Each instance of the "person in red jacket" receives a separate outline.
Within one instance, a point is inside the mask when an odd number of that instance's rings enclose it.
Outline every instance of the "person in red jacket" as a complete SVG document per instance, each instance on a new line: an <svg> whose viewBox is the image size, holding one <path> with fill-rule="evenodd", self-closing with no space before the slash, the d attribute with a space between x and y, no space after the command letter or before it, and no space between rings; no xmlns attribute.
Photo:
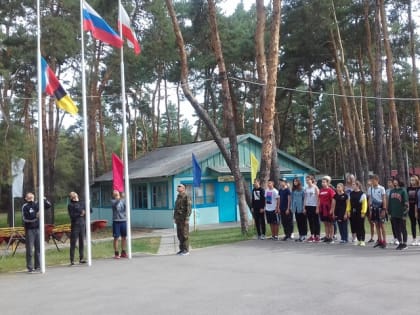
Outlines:
<svg viewBox="0 0 420 315"><path fill-rule="evenodd" d="M334 215L335 201L334 197L336 192L330 186L330 181L329 177L324 177L322 180L322 186L319 192L319 203L318 207L321 221L324 223L325 230L325 234L324 242L330 243L334 243L333 235L334 237L334 224L333 226L334 219Z"/></svg>

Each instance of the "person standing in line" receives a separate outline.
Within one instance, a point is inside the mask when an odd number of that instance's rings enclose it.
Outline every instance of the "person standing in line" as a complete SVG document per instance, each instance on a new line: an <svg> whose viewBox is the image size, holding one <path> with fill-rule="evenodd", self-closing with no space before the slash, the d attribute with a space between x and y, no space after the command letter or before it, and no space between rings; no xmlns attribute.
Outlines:
<svg viewBox="0 0 420 315"><path fill-rule="evenodd" d="M304 191L304 214L306 214L308 221L311 235L306 242L320 242L320 230L319 211L318 206L319 190L315 183L315 179L313 175L306 175L306 182L307 186Z"/></svg>
<svg viewBox="0 0 420 315"><path fill-rule="evenodd" d="M279 195L278 191L274 186L274 182L271 178L267 183L267 188L265 191L265 210L267 222L270 226L272 235L271 238L273 240L278 240L279 224Z"/></svg>
<svg viewBox="0 0 420 315"><path fill-rule="evenodd" d="M340 234L340 243L343 244L348 243L348 224L347 207L348 199L349 199L347 195L344 191L344 186L342 183L338 183L336 188L338 192L334 195L335 203L333 210L334 216L337 223Z"/></svg>
<svg viewBox="0 0 420 315"><path fill-rule="evenodd" d="M39 207L39 203L35 201L35 195L29 191L25 196L26 203L22 206L22 220L24 225L25 235L26 261L27 271L30 273L40 270L40 240ZM44 197L44 208L47 209L51 208L51 203L46 199Z"/></svg>
<svg viewBox="0 0 420 315"><path fill-rule="evenodd" d="M179 250L176 255L184 256L189 255L189 222L190 216L192 212L192 203L191 198L187 195L185 186L183 184L179 184L177 187L178 196L175 202L174 213L174 218L177 230L177 235L179 242Z"/></svg>
<svg viewBox="0 0 420 315"><path fill-rule="evenodd" d="M411 227L412 237L413 238L412 245L415 246L420 245L420 243L417 242L416 237L418 219L416 206L418 201L417 198L419 187L420 186L419 179L416 175L412 175L410 178L410 183L409 187L407 187L408 198L409 202L409 215Z"/></svg>
<svg viewBox="0 0 420 315"><path fill-rule="evenodd" d="M371 185L368 189L368 199L370 212L371 221L375 223L378 237L378 240L374 246L374 248L378 247L382 248L386 248L386 233L385 229L386 213L386 195L385 188L379 184L379 176L375 174L371 179Z"/></svg>
<svg viewBox="0 0 420 315"><path fill-rule="evenodd" d="M347 208L347 213L353 221L354 226L358 242L357 245L365 247L365 219L368 207L367 198L366 194L361 190L362 187L360 182L356 181L353 185L353 190L350 194L350 201Z"/></svg>
<svg viewBox="0 0 420 315"><path fill-rule="evenodd" d="M387 221L388 219L391 223L391 226L393 235L393 239L389 244L399 245L399 241L398 241L394 225L392 220L391 219L391 215L389 211L389 207L388 206L387 217ZM391 178L387 180L386 199L388 203L389 201L390 193L392 189L394 189L393 179Z"/></svg>
<svg viewBox="0 0 420 315"><path fill-rule="evenodd" d="M330 182L329 177L324 177L322 180L322 187L319 192L318 205L319 212L321 221L324 223L325 229L325 234L324 242L329 243L333 243L334 241L333 236L334 238L334 228L333 223L334 219L333 216L334 212L335 202L334 195L335 197L335 192L330 186Z"/></svg>
<svg viewBox="0 0 420 315"><path fill-rule="evenodd" d="M113 198L111 202L112 206L113 214L113 239L114 257L115 259L124 258L129 258L126 252L127 240L126 242L127 232L127 218L125 200L123 200L119 191L115 190L113 192ZM121 236L121 257L119 254L119 248L118 243Z"/></svg>
<svg viewBox="0 0 420 315"><path fill-rule="evenodd" d="M252 191L252 206L251 211L253 215L257 232L258 239L264 240L266 232L265 213L265 193L264 189L260 185L260 180L255 178L254 183L254 187Z"/></svg>
<svg viewBox="0 0 420 315"><path fill-rule="evenodd" d="M294 178L292 187L291 200L291 211L294 212L297 224L299 234L299 238L295 241L301 242L305 240L307 235L307 220L306 215L304 212L304 192L301 181L297 178Z"/></svg>
<svg viewBox="0 0 420 315"><path fill-rule="evenodd" d="M353 190L353 186L356 180L355 176L352 174L347 174L346 177L346 182L344 188L344 190L348 197L349 200L350 198L350 194ZM357 240L356 231L354 221L351 216L350 218L349 216L350 228L352 235L352 243L355 243Z"/></svg>
<svg viewBox="0 0 420 315"><path fill-rule="evenodd" d="M74 261L75 249L77 240L78 240L79 256L79 264L85 264L86 262L84 259L84 240L86 228L86 211L85 204L79 200L78 194L75 192L70 192L69 196L70 198L70 202L68 205L68 213L70 217L71 221L70 251L70 266L74 265Z"/></svg>
<svg viewBox="0 0 420 315"><path fill-rule="evenodd" d="M394 189L391 190L388 205L388 209L391 215L391 221L393 222L396 234L399 244L396 248L398 250L403 250L407 248L407 239L406 218L408 214L409 208L408 199L408 195L403 183L396 179L393 180Z"/></svg>
<svg viewBox="0 0 420 315"><path fill-rule="evenodd" d="M279 205L280 209L281 221L284 231L285 235L282 240L285 241L291 239L293 231L293 214L290 209L291 203L291 192L288 185L286 178L281 178L279 182L280 182L279 197Z"/></svg>
<svg viewBox="0 0 420 315"><path fill-rule="evenodd" d="M369 240L368 243L372 243L374 242L375 224L371 219L370 207L368 206L366 216L368 220L370 228L370 235L371 235ZM372 180L373 179L369 178L367 184L367 192L372 186ZM370 204L369 198L369 194L367 195L368 201L368 205Z"/></svg>

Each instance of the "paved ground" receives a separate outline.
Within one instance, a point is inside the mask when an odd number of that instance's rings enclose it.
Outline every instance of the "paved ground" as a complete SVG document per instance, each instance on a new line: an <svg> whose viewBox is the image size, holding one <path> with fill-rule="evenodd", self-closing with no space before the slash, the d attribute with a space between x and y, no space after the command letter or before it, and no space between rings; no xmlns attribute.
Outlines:
<svg viewBox="0 0 420 315"><path fill-rule="evenodd" d="M1 314L150 314L333 314L418 314L419 288L420 275L419 270L420 247L412 247L404 251L395 251L394 246L385 250L335 244L299 244L291 242L253 240L235 244L197 250L193 250L190 256L162 255L139 255L130 260L115 260L109 259L94 261L92 266L59 267L49 268L45 275L19 273L0 276L2 309Z"/></svg>

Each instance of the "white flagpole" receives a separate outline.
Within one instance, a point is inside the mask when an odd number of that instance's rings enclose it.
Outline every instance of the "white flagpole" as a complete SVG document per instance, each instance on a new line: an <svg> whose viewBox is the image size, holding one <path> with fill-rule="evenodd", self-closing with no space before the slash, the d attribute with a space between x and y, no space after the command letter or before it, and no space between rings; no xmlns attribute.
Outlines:
<svg viewBox="0 0 420 315"><path fill-rule="evenodd" d="M37 77L38 83L37 87L38 99L38 167L39 185L38 192L39 214L39 222L40 244L40 263L41 273L45 273L45 246L44 223L44 188L43 155L43 132L42 109L42 84L41 61L41 41L40 4L40 0L37 0Z"/></svg>
<svg viewBox="0 0 420 315"><path fill-rule="evenodd" d="M128 163L128 149L127 132L126 109L126 95L125 80L124 59L124 55L123 44L120 49L121 59L121 101L122 107L123 129L123 151L124 177L125 195L125 199L127 218L127 246L128 256L130 260L132 258L131 235L131 211L130 188L129 182ZM119 6L118 10L119 14L119 24L120 36L123 40L122 27L122 19L121 4L121 0L119 0Z"/></svg>
<svg viewBox="0 0 420 315"><path fill-rule="evenodd" d="M194 231L198 230L196 229L197 219L197 213L195 201L195 191L196 189L194 183L193 184L193 203L194 219Z"/></svg>
<svg viewBox="0 0 420 315"><path fill-rule="evenodd" d="M90 194L89 167L88 144L88 128L87 111L86 88L86 81L85 60L84 39L83 16L83 0L80 0L80 8L81 30L81 48L82 64L81 68L82 74L82 97L83 119L83 139L84 172L85 207L86 212L85 216L86 224L86 234L87 252L87 256L88 266L92 266L91 239L90 209Z"/></svg>

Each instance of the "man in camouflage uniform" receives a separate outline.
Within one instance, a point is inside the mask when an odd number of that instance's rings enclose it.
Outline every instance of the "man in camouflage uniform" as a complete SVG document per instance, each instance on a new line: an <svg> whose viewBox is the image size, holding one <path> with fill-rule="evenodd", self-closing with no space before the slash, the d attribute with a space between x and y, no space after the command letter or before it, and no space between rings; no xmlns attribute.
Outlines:
<svg viewBox="0 0 420 315"><path fill-rule="evenodd" d="M177 236L179 240L179 247L180 251L176 254L186 256L184 255L189 255L189 218L191 214L192 208L192 204L191 200L187 194L184 184L178 184L177 189L178 195L175 203L174 212L174 220L176 224L177 228Z"/></svg>

